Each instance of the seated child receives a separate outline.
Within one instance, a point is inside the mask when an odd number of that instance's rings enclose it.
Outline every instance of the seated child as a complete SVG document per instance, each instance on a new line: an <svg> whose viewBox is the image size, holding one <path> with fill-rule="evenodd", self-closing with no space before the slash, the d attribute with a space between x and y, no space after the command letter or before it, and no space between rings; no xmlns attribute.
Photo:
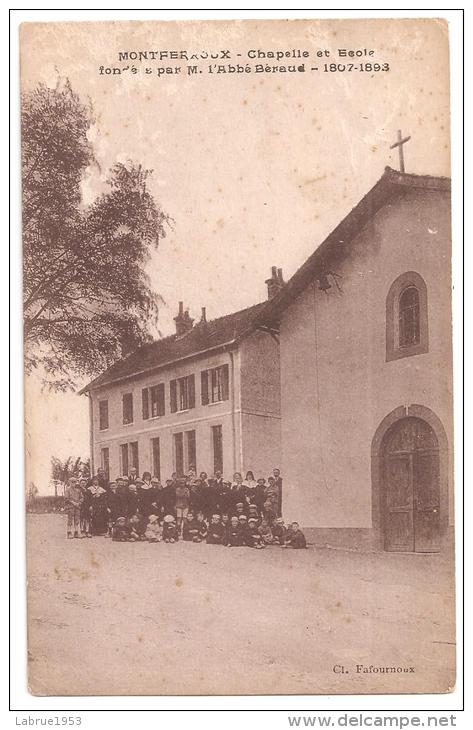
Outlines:
<svg viewBox="0 0 473 730"><path fill-rule="evenodd" d="M193 513L189 511L187 514L183 524L182 533L183 539L184 541L201 542L202 540L199 534L200 526L198 522Z"/></svg>
<svg viewBox="0 0 473 730"><path fill-rule="evenodd" d="M240 539L240 545L244 545L251 546L252 544L252 540L250 532L248 527L248 523L247 518L245 514L241 514L238 518L239 525Z"/></svg>
<svg viewBox="0 0 473 730"><path fill-rule="evenodd" d="M212 514L211 522L208 528L208 532L206 540L207 544L223 544L225 535L225 529L221 523L221 519L219 514Z"/></svg>
<svg viewBox="0 0 473 730"><path fill-rule="evenodd" d="M258 519L251 517L248 520L248 530L250 539L248 543L250 547L253 547L257 549L261 549L265 547L265 544L259 532L258 527Z"/></svg>
<svg viewBox="0 0 473 730"><path fill-rule="evenodd" d="M272 528L273 540L273 544L277 544L282 546L285 544L286 534L286 530L283 519L279 517L274 521Z"/></svg>
<svg viewBox="0 0 473 730"><path fill-rule="evenodd" d="M231 547L234 546L239 546L242 544L241 539L241 529L238 518L237 516L233 516L230 521L229 525L227 529L226 540L226 545Z"/></svg>
<svg viewBox="0 0 473 730"><path fill-rule="evenodd" d="M222 517L221 520L223 527L224 525L225 530L225 532L228 528L230 520L230 517L228 513L222 513Z"/></svg>
<svg viewBox="0 0 473 730"><path fill-rule="evenodd" d="M130 539L130 535L131 531L129 525L127 525L125 517L119 516L116 521L112 528L112 540L117 541L127 541Z"/></svg>
<svg viewBox="0 0 473 730"><path fill-rule="evenodd" d="M129 520L129 524L131 531L131 538L136 541L139 540L144 540L145 538L144 534L146 530L146 523L142 517L139 513L135 513L135 514L131 516Z"/></svg>
<svg viewBox="0 0 473 730"><path fill-rule="evenodd" d="M259 527L258 526L258 531L262 539L265 544L273 544L273 536L271 527L267 520L263 518Z"/></svg>
<svg viewBox="0 0 473 730"><path fill-rule="evenodd" d="M293 522L288 529L286 534L285 543L283 547L291 547L295 549L302 549L307 547L305 537L302 531L301 531L297 522Z"/></svg>
<svg viewBox="0 0 473 730"><path fill-rule="evenodd" d="M160 528L158 516L151 514L148 519L148 524L145 531L144 536L149 542L159 542L161 539L161 528Z"/></svg>
<svg viewBox="0 0 473 730"><path fill-rule="evenodd" d="M199 511L196 517L196 521L198 525L198 530L199 530L198 534L200 539L203 540L207 537L208 531L208 527L206 522L204 516L203 512Z"/></svg>
<svg viewBox="0 0 473 730"><path fill-rule="evenodd" d="M177 542L179 538L178 529L176 525L176 518L172 515L167 515L164 517L163 524L162 533L163 541L167 543L173 543Z"/></svg>

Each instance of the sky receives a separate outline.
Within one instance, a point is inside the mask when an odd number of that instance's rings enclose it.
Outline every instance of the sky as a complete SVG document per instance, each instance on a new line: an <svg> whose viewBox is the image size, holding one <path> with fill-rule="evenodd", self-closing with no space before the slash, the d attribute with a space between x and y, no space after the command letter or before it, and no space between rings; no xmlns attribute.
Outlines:
<svg viewBox="0 0 473 730"><path fill-rule="evenodd" d="M82 184L85 204L103 189L106 172L116 161L132 160L154 170L149 186L159 204L175 221L150 264L150 281L163 298L159 326L163 336L172 332L179 299L196 318L204 305L209 319L266 299L266 282L272 265L282 268L286 281L383 174L385 165L398 167L398 150L390 150L399 129L412 138L405 146L406 171L420 174L449 175L448 29L443 20L392 20L167 22L65 23L23 24L21 32L21 72L24 91L42 83L54 87L58 79L68 77L76 94L93 104L96 122L90 134L98 164L89 170ZM89 455L88 399L75 393L53 395L43 392L37 378L26 379L27 480L34 480L42 494L49 492L50 456ZM135 64L138 74L100 75L99 68L132 65L118 60L118 52L169 49L193 52L231 50L232 60L212 61L217 64L301 64L301 60L248 60L247 50L276 51L307 50L311 54L304 73L207 73L208 61L147 61ZM323 72L325 62L358 65L357 71ZM360 72L359 63L389 63L389 71ZM374 56L338 57L338 49L372 51ZM182 65L184 71L158 76L156 68ZM186 75L186 64L199 64L202 74ZM154 70L150 76L144 74L145 65Z"/></svg>

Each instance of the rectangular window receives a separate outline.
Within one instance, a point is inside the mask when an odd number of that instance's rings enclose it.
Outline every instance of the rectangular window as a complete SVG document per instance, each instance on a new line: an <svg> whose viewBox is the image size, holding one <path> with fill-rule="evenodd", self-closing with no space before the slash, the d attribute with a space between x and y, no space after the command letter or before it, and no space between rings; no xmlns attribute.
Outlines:
<svg viewBox="0 0 473 730"><path fill-rule="evenodd" d="M195 430L185 431L186 441L186 472L192 467L196 471L196 434Z"/></svg>
<svg viewBox="0 0 473 730"><path fill-rule="evenodd" d="M107 480L109 479L110 475L109 448L102 448L101 451L101 466L105 473Z"/></svg>
<svg viewBox="0 0 473 730"><path fill-rule="evenodd" d="M122 395L123 413L123 424L128 424L133 423L133 393L127 393Z"/></svg>
<svg viewBox="0 0 473 730"><path fill-rule="evenodd" d="M142 406L143 420L147 420L147 419L165 415L165 388L164 384L158 384L158 385L143 389L142 392Z"/></svg>
<svg viewBox="0 0 473 730"><path fill-rule="evenodd" d="M218 471L223 472L223 446L222 425L212 426L213 459L214 465L214 472Z"/></svg>
<svg viewBox="0 0 473 730"><path fill-rule="evenodd" d="M151 411L151 416L154 417L161 416L165 415L165 388L163 383L158 385L154 386L150 389Z"/></svg>
<svg viewBox="0 0 473 730"><path fill-rule="evenodd" d="M151 439L151 445L152 467L152 473L154 477L161 479L160 454L160 439L157 437Z"/></svg>
<svg viewBox="0 0 473 730"><path fill-rule="evenodd" d="M128 448L128 444L122 444L120 447L120 453L121 469L122 475L127 476L129 472Z"/></svg>
<svg viewBox="0 0 473 730"><path fill-rule="evenodd" d="M213 403L228 400L229 396L229 369L227 364L212 369L206 370L201 372L201 390L202 404L206 406L209 402Z"/></svg>
<svg viewBox="0 0 473 730"><path fill-rule="evenodd" d="M170 404L171 412L173 413L177 411L177 381L175 380L171 380L170 383Z"/></svg>
<svg viewBox="0 0 473 730"><path fill-rule="evenodd" d="M108 400L99 401L99 430L105 430L109 428Z"/></svg>
<svg viewBox="0 0 473 730"><path fill-rule="evenodd" d="M195 407L195 377L194 374L170 381L171 407L171 412L187 410Z"/></svg>
<svg viewBox="0 0 473 730"><path fill-rule="evenodd" d="M138 442L134 441L129 444L130 459L130 466L136 468L139 475L139 461L138 446Z"/></svg>
<svg viewBox="0 0 473 730"><path fill-rule="evenodd" d="M175 470L179 476L184 474L184 460L183 437L183 432L174 434L174 462Z"/></svg>
<svg viewBox="0 0 473 730"><path fill-rule="evenodd" d="M142 388L142 416L143 420L145 420L149 419L150 415L149 414L149 393L148 388L144 388L143 390Z"/></svg>

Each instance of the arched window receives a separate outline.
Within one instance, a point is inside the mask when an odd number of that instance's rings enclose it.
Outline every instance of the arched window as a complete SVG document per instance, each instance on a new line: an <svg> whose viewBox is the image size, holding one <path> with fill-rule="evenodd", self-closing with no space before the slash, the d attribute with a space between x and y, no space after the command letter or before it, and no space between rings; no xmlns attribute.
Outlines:
<svg viewBox="0 0 473 730"><path fill-rule="evenodd" d="M419 303L419 292L415 286L409 286L402 291L399 300L399 347L407 347L419 344L420 340Z"/></svg>
<svg viewBox="0 0 473 730"><path fill-rule="evenodd" d="M391 286L386 301L386 357L387 361L428 352L428 324L427 287L422 277L417 272L406 272L398 277Z"/></svg>

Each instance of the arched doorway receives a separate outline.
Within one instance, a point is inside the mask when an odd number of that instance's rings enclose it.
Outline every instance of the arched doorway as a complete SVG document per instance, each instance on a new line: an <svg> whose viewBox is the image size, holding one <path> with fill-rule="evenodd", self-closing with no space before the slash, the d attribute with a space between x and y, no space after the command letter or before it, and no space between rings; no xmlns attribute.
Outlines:
<svg viewBox="0 0 473 730"><path fill-rule="evenodd" d="M395 421L388 429L383 437L380 450L382 487L381 500L381 519L384 538L384 547L387 551L422 552L437 552L440 548L440 460L438 439L432 427L423 418L406 416Z"/></svg>

